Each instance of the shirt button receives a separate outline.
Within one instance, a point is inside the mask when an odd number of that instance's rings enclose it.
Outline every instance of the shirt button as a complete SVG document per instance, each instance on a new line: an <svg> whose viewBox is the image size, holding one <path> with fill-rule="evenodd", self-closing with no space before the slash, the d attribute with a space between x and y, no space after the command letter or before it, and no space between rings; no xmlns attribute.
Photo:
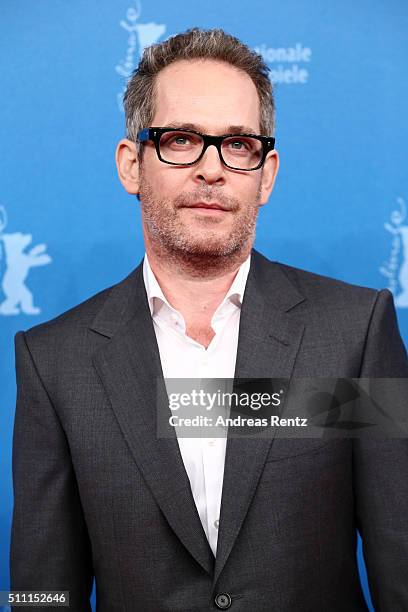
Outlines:
<svg viewBox="0 0 408 612"><path fill-rule="evenodd" d="M216 595L214 600L217 607L224 610L229 608L230 607L232 602L231 597L229 594L225 593L221 593Z"/></svg>
<svg viewBox="0 0 408 612"><path fill-rule="evenodd" d="M214 521L214 526L217 530L219 527L219 519L218 519Z"/></svg>
<svg viewBox="0 0 408 612"><path fill-rule="evenodd" d="M208 445L212 447L215 446L216 442L216 440L214 439L212 439L208 441Z"/></svg>

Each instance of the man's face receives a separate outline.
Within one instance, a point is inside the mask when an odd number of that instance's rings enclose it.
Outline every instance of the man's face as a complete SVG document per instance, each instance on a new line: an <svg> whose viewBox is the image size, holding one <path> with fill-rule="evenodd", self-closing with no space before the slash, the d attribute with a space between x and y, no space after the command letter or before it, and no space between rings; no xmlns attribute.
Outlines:
<svg viewBox="0 0 408 612"><path fill-rule="evenodd" d="M174 255L225 256L242 251L248 252L248 245L252 245L259 206L266 202L272 188L278 164L276 151L271 153L263 169L248 172L229 169L221 163L217 149L213 146L209 147L200 161L191 166L176 166L165 164L158 159L153 143L149 142L144 146L143 156L139 169L139 188L142 205L142 217L146 244L161 246ZM155 114L150 125L158 127L186 127L206 134L219 135L237 132L260 134L260 106L256 88L248 75L225 63L205 60L175 62L159 73L156 83ZM207 207L218 204L218 209Z"/></svg>

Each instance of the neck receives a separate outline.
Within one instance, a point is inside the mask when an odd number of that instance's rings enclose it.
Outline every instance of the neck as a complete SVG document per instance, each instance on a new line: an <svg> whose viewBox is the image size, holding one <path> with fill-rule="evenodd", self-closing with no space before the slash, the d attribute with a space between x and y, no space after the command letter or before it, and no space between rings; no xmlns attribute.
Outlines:
<svg viewBox="0 0 408 612"><path fill-rule="evenodd" d="M198 327L210 327L212 316L230 288L240 266L250 254L252 243L240 251L227 257L212 257L195 255L181 256L158 251L146 240L146 251L151 268L166 298L171 305L182 314L186 322L187 328Z"/></svg>

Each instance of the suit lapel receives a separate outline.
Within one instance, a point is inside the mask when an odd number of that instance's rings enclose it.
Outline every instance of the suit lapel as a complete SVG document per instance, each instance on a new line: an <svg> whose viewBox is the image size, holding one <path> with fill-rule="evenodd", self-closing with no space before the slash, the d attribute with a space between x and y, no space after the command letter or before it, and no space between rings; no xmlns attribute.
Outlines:
<svg viewBox="0 0 408 612"><path fill-rule="evenodd" d="M104 346L94 354L94 364L111 403L120 427L136 463L168 522L183 544L206 571L212 575L214 564L214 557L208 543L198 515L180 452L174 429L168 425L168 438L157 438L157 415L159 410L166 423L170 413L157 344L144 286L141 265L130 277L114 288L103 308L94 321L92 329L105 337Z"/></svg>
<svg viewBox="0 0 408 612"><path fill-rule="evenodd" d="M290 311L304 299L288 280L279 266L268 261L254 250L241 311L239 339L236 364L235 379L244 378L286 378L290 380L303 333L304 326L301 320L296 319ZM228 558L242 525L261 476L267 454L274 439L269 438L236 438L228 438L226 452L221 510L214 579L215 584Z"/></svg>

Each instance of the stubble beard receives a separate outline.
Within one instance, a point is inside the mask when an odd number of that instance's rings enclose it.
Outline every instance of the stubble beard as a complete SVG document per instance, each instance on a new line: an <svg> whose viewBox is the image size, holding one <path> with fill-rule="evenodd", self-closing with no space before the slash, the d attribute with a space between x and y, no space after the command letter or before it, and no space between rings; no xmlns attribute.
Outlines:
<svg viewBox="0 0 408 612"><path fill-rule="evenodd" d="M205 185L190 192L181 194L174 199L159 199L155 197L153 189L142 173L140 185L140 196L146 233L151 247L159 257L165 257L167 261L185 269L189 275L210 276L221 270L234 269L248 257L254 241L261 189L260 185L254 202L244 202L222 193L222 188ZM182 209L198 201L217 202L232 215L232 224L228 233L218 230L219 220L209 217L199 216L196 221L203 229L199 232L194 232L186 223Z"/></svg>

